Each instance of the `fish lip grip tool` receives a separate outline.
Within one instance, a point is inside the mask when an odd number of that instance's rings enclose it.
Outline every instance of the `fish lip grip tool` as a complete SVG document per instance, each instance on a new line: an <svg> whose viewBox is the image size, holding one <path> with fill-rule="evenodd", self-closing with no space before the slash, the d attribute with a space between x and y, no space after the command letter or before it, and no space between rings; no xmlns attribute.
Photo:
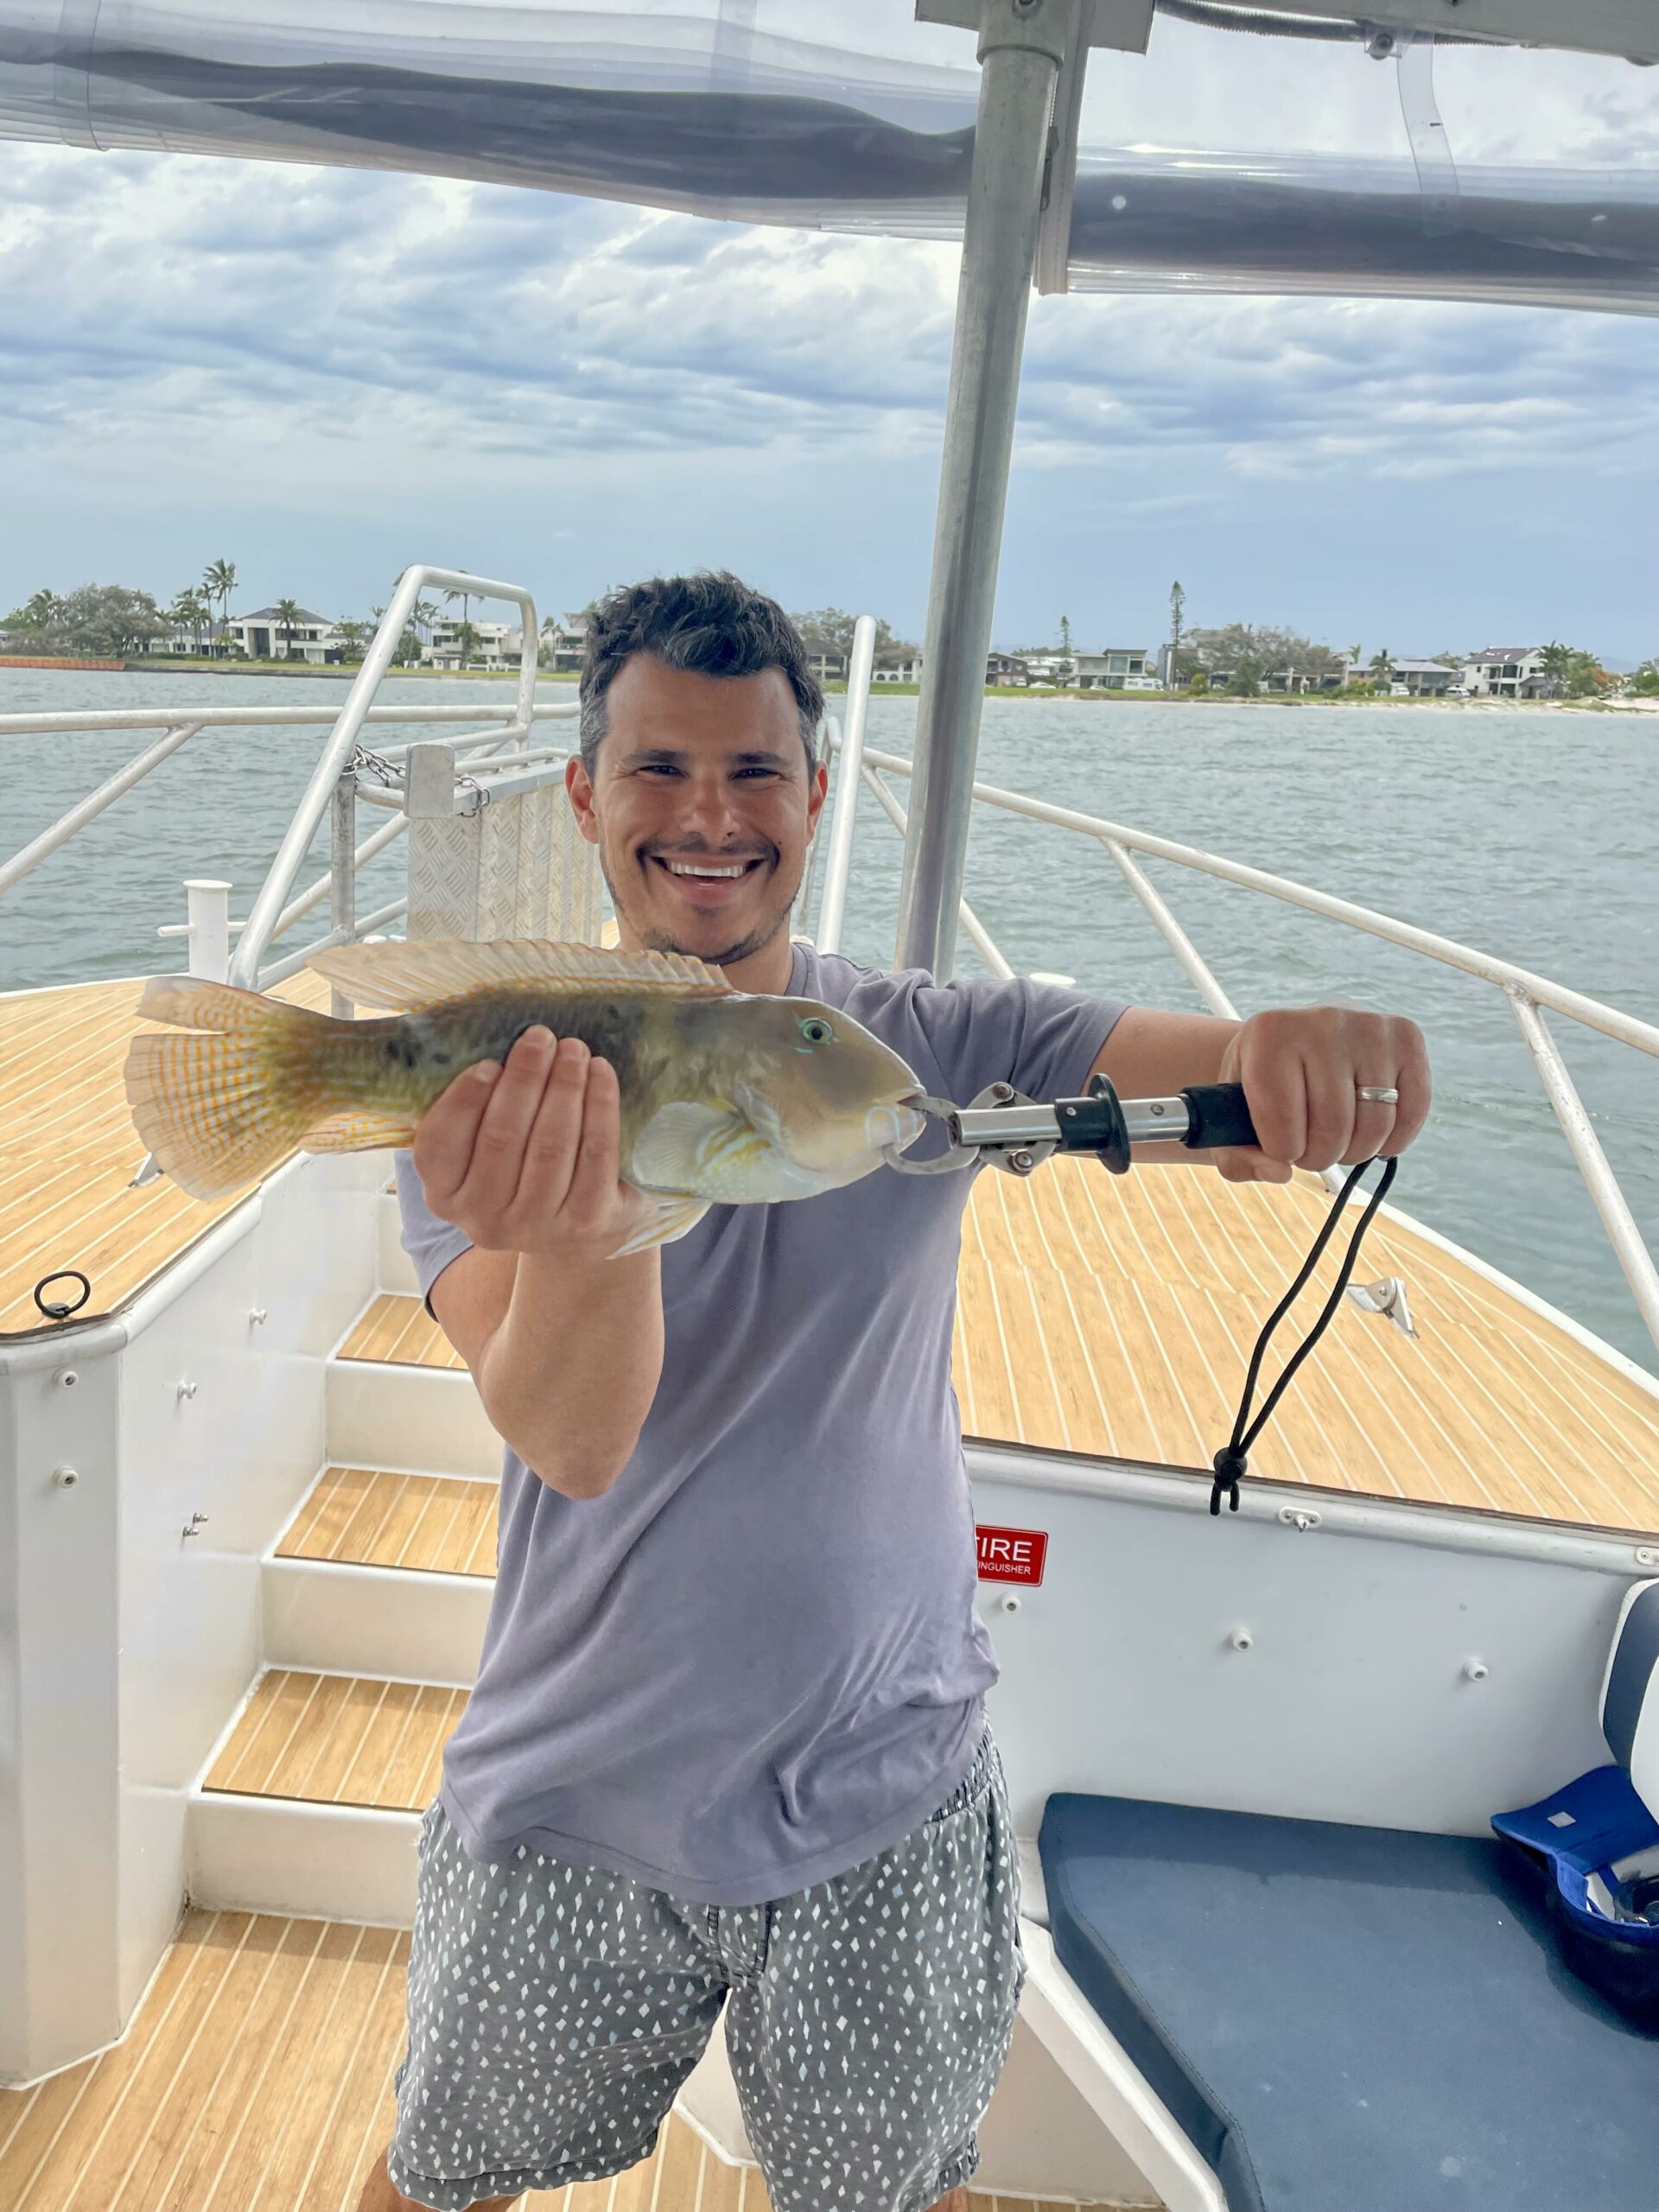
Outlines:
<svg viewBox="0 0 1659 2212"><path fill-rule="evenodd" d="M891 1145L883 1151L887 1163L902 1174L935 1174L957 1171L982 1160L1018 1176L1028 1176L1056 1151L1095 1156L1115 1174L1128 1171L1132 1143L1173 1140L1193 1149L1255 1146L1256 1136L1242 1084L1192 1085L1171 1096L1124 1102L1105 1076L1096 1074L1084 1095L1039 1104L1003 1082L992 1084L964 1108L927 1095L913 1102L920 1110L944 1125L947 1148L935 1157L914 1160Z"/></svg>

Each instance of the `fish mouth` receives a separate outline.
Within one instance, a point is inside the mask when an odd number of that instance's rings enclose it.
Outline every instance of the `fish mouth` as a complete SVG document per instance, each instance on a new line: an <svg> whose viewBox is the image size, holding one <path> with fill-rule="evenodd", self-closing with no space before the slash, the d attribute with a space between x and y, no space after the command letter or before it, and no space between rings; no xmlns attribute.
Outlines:
<svg viewBox="0 0 1659 2212"><path fill-rule="evenodd" d="M902 1150L917 1138L926 1125L926 1117L918 1106L903 1100L894 1104L879 1106L868 1112L865 1128L866 1141L870 1149L880 1154L891 1147Z"/></svg>

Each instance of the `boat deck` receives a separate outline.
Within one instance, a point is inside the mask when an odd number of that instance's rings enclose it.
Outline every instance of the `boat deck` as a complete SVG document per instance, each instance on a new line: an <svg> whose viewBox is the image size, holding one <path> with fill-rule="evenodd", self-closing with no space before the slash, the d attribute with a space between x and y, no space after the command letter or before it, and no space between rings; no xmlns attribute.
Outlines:
<svg viewBox="0 0 1659 2212"><path fill-rule="evenodd" d="M26 2090L0 2090L0 2202L10 2212L352 2212L390 2137L395 2114L392 2077L404 2053L408 1933L379 1928L190 1908L120 2044ZM724 2163L676 2111L664 2126L652 2156L614 2178L527 2194L521 2212L771 2212L760 2171ZM1015 2212L1012 2200L970 2194L969 2212ZM1021 2202L1018 2212L1088 2212Z"/></svg>
<svg viewBox="0 0 1659 2212"><path fill-rule="evenodd" d="M965 1222L954 1365L965 1432L978 1438L1205 1470L1228 1434L1255 1332L1298 1268L1328 1203L1314 1178L1287 1186L1230 1185L1207 1170L1171 1166L1113 1179L1092 1163L1057 1159L1026 1183L995 1171L980 1176ZM1284 1482L1650 1534L1659 1529L1659 1395L1407 1223L1382 1217L1369 1233L1358 1276L1405 1279L1418 1339L1345 1300L1318 1354L1302 1371L1252 1458L1253 1472ZM117 1310L238 1202L194 1202L162 1179L136 1192L126 1187L140 1158L119 1076L140 985L127 980L0 998L0 1338L41 1329L31 1287L53 1267L79 1267L93 1282L83 1319ZM454 1367L461 1363L414 1299L379 1298L341 1349L346 1357ZM301 975L282 988L302 1003L322 1003L321 979ZM1294 1314L1280 1331L1287 1353L1300 1338Z"/></svg>

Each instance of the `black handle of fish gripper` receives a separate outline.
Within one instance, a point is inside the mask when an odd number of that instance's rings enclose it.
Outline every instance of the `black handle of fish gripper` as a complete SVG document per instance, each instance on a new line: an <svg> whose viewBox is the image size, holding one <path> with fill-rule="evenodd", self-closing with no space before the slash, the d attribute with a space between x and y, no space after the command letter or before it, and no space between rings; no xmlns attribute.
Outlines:
<svg viewBox="0 0 1659 2212"><path fill-rule="evenodd" d="M1243 1086L1235 1083L1186 1086L1179 1094L1189 1106L1189 1128L1182 1141L1188 1148L1256 1147L1259 1142Z"/></svg>
<svg viewBox="0 0 1659 2212"><path fill-rule="evenodd" d="M1113 1173L1127 1173L1130 1165L1130 1139L1121 1102L1112 1084L1103 1073L1092 1077L1086 1096L1058 1099L1054 1107L1059 1148L1064 1151L1094 1154Z"/></svg>

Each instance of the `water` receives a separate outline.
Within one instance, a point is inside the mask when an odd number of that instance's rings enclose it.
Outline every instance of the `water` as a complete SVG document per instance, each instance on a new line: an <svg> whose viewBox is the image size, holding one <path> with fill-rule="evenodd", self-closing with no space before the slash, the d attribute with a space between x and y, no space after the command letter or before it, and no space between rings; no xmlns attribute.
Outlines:
<svg viewBox="0 0 1659 2212"><path fill-rule="evenodd" d="M1659 1023L1654 861L1659 852L1659 732L1644 719L1581 715L992 699L985 704L982 777L1281 873L1492 952ZM1402 1207L1501 1268L1651 1369L1659 1363L1501 993L1471 978L1300 911L1161 862L1150 873L1224 985L1243 1009L1335 996L1410 1014L1427 1034L1436 1099L1429 1129L1405 1157L1394 1197ZM229 878L233 915L246 911L322 741L316 728L203 734L0 901L0 988L161 970L180 964L179 943L155 938L158 923L183 920L185 875ZM1072 834L981 809L969 855L969 899L1015 969L1055 969L1141 1002L1201 1011L1198 996L1103 850ZM1550 1022L1649 1245L1659 1230L1659 1070L1649 1058L1557 1016ZM321 704L344 696L344 680L0 671L0 712L176 702ZM144 741L122 734L3 740L0 857L14 850ZM892 959L900 842L865 794L843 950L877 965ZM917 702L909 696L872 702L870 742L907 754ZM501 699L502 687L394 678L385 702ZM360 912L399 895L400 845L365 872ZM379 726L377 742L417 734Z"/></svg>

